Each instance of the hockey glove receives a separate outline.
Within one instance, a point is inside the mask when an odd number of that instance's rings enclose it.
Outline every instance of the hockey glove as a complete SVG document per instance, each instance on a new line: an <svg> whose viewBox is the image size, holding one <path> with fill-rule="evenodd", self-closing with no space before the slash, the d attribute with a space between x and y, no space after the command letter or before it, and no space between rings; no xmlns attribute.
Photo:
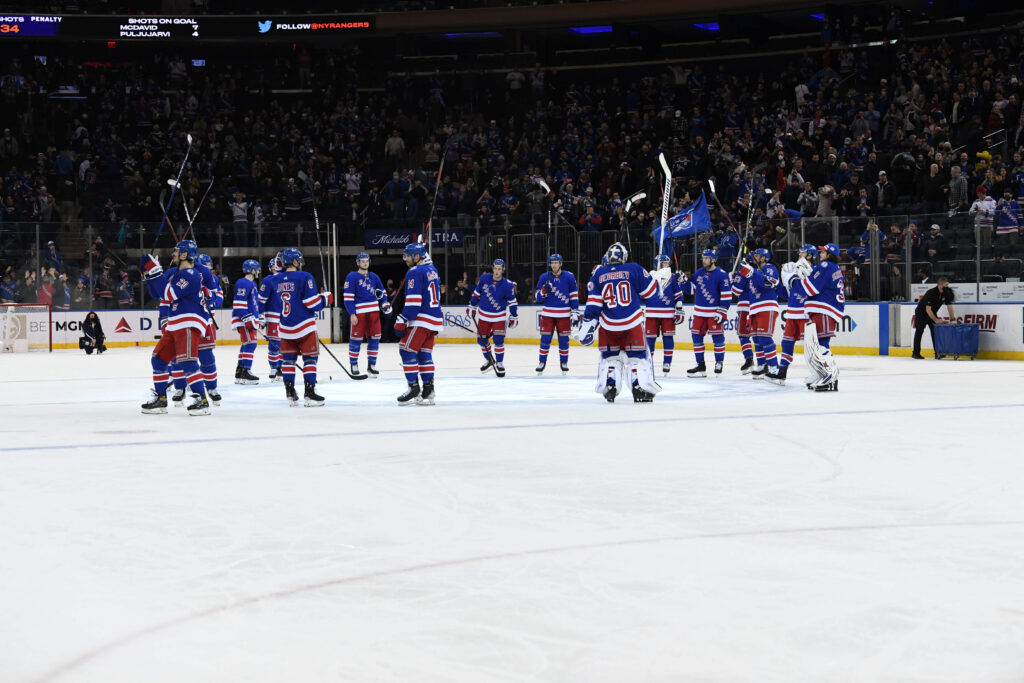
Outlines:
<svg viewBox="0 0 1024 683"><path fill-rule="evenodd" d="M579 322L581 318L581 313L577 310L571 310L570 313L570 325L574 327L579 325Z"/></svg>
<svg viewBox="0 0 1024 683"><path fill-rule="evenodd" d="M721 309L717 309L715 313L715 320L717 324L721 324L725 322L727 318L727 314L725 310Z"/></svg>
<svg viewBox="0 0 1024 683"><path fill-rule="evenodd" d="M682 302L677 302L675 306L675 312L673 317L673 321L676 326L681 326L685 320L684 309Z"/></svg>
<svg viewBox="0 0 1024 683"><path fill-rule="evenodd" d="M381 310L385 316L390 316L392 312L392 307L389 302L385 299L381 305Z"/></svg>
<svg viewBox="0 0 1024 683"><path fill-rule="evenodd" d="M466 310L467 316L471 318L475 322L476 318L477 308L476 306L468 306Z"/></svg>
<svg viewBox="0 0 1024 683"><path fill-rule="evenodd" d="M387 294L386 290L382 289L374 289L374 293L375 297L379 300L386 300Z"/></svg>
<svg viewBox="0 0 1024 683"><path fill-rule="evenodd" d="M739 271L740 275L744 277L748 277L752 274L754 269L750 264L745 262L740 266Z"/></svg>
<svg viewBox="0 0 1024 683"><path fill-rule="evenodd" d="M512 315L508 320L508 329L515 329L518 325L518 317Z"/></svg>
<svg viewBox="0 0 1024 683"><path fill-rule="evenodd" d="M399 315L396 320L394 326L394 331L397 337L400 339L404 336L407 326L408 321L403 315Z"/></svg>
<svg viewBox="0 0 1024 683"><path fill-rule="evenodd" d="M582 346L589 346L593 344L596 338L596 333L599 323L598 318L584 318L581 322L577 335L577 339Z"/></svg>
<svg viewBox="0 0 1024 683"><path fill-rule="evenodd" d="M677 275L677 281L679 285L683 285L688 282L688 278L687 274L683 271L679 271Z"/></svg>
<svg viewBox="0 0 1024 683"><path fill-rule="evenodd" d="M158 319L158 327L162 332L168 322L168 318L167 317L163 317Z"/></svg>
<svg viewBox="0 0 1024 683"><path fill-rule="evenodd" d="M140 264L140 269L144 274L146 280L150 280L160 276L163 272L162 268L155 256L146 253L141 259Z"/></svg>
<svg viewBox="0 0 1024 683"><path fill-rule="evenodd" d="M766 274L765 277L765 283L769 288L773 288L777 287L779 283L779 279L773 276Z"/></svg>
<svg viewBox="0 0 1024 683"><path fill-rule="evenodd" d="M323 298L325 307L329 307L333 306L334 302L334 295L330 291L326 290L321 293Z"/></svg>

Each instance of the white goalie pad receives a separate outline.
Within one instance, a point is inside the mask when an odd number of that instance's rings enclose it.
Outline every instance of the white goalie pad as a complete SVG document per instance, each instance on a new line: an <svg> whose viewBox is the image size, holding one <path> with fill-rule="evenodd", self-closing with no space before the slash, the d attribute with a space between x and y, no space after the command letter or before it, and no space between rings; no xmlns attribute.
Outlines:
<svg viewBox="0 0 1024 683"><path fill-rule="evenodd" d="M611 370L611 376L615 383L617 397L622 391L626 375L625 369L620 356L610 358L604 358L600 360L597 376L597 381L595 387L595 392L599 394L603 394L607 385L607 379Z"/></svg>
<svg viewBox="0 0 1024 683"><path fill-rule="evenodd" d="M635 370L637 374L638 385L643 390L653 394L659 393L663 388L656 382L653 369L653 360L648 350L646 357L641 359L633 358L628 358L628 364L631 371L630 376L632 376L632 371Z"/></svg>
<svg viewBox="0 0 1024 683"><path fill-rule="evenodd" d="M828 348L823 347L818 343L815 326L809 323L805 328L804 351L805 360L811 373L805 380L805 384L813 386L825 386L838 380L839 374L839 369L834 356Z"/></svg>

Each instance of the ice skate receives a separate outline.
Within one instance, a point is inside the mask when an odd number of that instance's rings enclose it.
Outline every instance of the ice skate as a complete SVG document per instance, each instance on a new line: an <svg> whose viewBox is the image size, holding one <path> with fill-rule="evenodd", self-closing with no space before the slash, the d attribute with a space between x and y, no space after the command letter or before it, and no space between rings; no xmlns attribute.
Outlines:
<svg viewBox="0 0 1024 683"><path fill-rule="evenodd" d="M767 374L768 366L766 365L759 365L754 368L750 373L753 380L764 380Z"/></svg>
<svg viewBox="0 0 1024 683"><path fill-rule="evenodd" d="M187 411L190 416L195 416L210 415L210 405L206 395L193 394L193 402L188 406Z"/></svg>
<svg viewBox="0 0 1024 683"><path fill-rule="evenodd" d="M424 383L420 399L421 405L435 405L435 394L433 381L431 380Z"/></svg>
<svg viewBox="0 0 1024 683"><path fill-rule="evenodd" d="M421 402L420 387L418 383L413 383L408 386L408 390L397 399L400 406L414 405Z"/></svg>
<svg viewBox="0 0 1024 683"><path fill-rule="evenodd" d="M686 371L686 376L689 378L702 378L707 376L706 371L706 367L705 363L701 362L694 367Z"/></svg>
<svg viewBox="0 0 1024 683"><path fill-rule="evenodd" d="M314 385L308 382L305 383L304 402L306 407L316 407L323 406L325 401L324 397L316 393Z"/></svg>
<svg viewBox="0 0 1024 683"><path fill-rule="evenodd" d="M723 362L716 362L714 368L714 372L715 376L721 376L723 372Z"/></svg>
<svg viewBox="0 0 1024 683"><path fill-rule="evenodd" d="M546 363L539 363L537 367L536 368L536 372L538 376L542 375L545 369L546 365Z"/></svg>
<svg viewBox="0 0 1024 683"><path fill-rule="evenodd" d="M745 358L744 362L741 366L740 369L741 374L750 374L754 367L753 359L749 358Z"/></svg>
<svg viewBox="0 0 1024 683"><path fill-rule="evenodd" d="M778 368L777 373L769 373L767 379L774 384L784 387L788 369L788 366Z"/></svg>
<svg viewBox="0 0 1024 683"><path fill-rule="evenodd" d="M368 365L367 371L367 375L371 378L379 378L380 373L374 365Z"/></svg>
<svg viewBox="0 0 1024 683"><path fill-rule="evenodd" d="M494 366L497 377L504 377L506 373L505 369L502 363L498 362Z"/></svg>
<svg viewBox="0 0 1024 683"><path fill-rule="evenodd" d="M290 406L293 407L297 406L299 402L298 396L293 382L284 381L284 385L286 390L286 397Z"/></svg>
<svg viewBox="0 0 1024 683"><path fill-rule="evenodd" d="M167 414L167 399L166 394L160 395L153 392L151 399L149 402L142 404L141 411L144 414Z"/></svg>
<svg viewBox="0 0 1024 683"><path fill-rule="evenodd" d="M217 390L208 390L207 395L210 403L215 406L219 406L222 399L222 397Z"/></svg>
<svg viewBox="0 0 1024 683"><path fill-rule="evenodd" d="M560 364L560 368L563 375L565 375L569 373L569 368L568 363L564 362Z"/></svg>

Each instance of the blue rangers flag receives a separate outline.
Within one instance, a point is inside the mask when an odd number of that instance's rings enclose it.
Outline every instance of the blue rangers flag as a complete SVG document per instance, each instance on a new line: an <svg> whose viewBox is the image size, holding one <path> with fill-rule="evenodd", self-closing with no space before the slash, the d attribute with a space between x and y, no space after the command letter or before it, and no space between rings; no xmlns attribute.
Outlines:
<svg viewBox="0 0 1024 683"><path fill-rule="evenodd" d="M651 235L657 239L662 235L663 226L667 237L677 238L692 235L696 233L710 230L712 226L705 196L702 191L700 197L686 209L669 218L666 224L653 229Z"/></svg>

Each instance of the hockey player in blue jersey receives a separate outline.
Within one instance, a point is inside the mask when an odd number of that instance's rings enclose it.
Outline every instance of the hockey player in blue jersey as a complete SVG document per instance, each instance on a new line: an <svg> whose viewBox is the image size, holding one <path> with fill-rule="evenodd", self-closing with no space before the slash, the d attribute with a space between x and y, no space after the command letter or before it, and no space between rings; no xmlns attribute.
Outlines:
<svg viewBox="0 0 1024 683"><path fill-rule="evenodd" d="M689 280L684 280L682 287L683 293L694 295L694 306L690 321L690 330L694 348L696 366L688 370L686 376L690 378L707 377L707 372L704 357L705 352L704 337L710 333L714 346L715 365L714 372L716 376L722 374L725 354L724 324L728 316L728 309L732 300L732 286L729 274L717 266L717 252L713 249L707 249L702 252L702 268L698 269Z"/></svg>
<svg viewBox="0 0 1024 683"><path fill-rule="evenodd" d="M548 260L549 271L540 276L535 296L537 303L542 305L539 320L540 343L539 362L536 371L539 376L544 372L553 335L557 331L561 371L568 373L569 337L572 325L578 321L579 317L578 307L579 303L578 284L573 274L562 269L563 261L560 254L551 254Z"/></svg>
<svg viewBox="0 0 1024 683"><path fill-rule="evenodd" d="M478 343L485 360L484 365L480 368L481 372L487 372L493 366L497 377L504 377L505 369L503 364L506 329L514 329L518 324L518 306L515 294L515 283L504 277L505 261L497 258L493 263L491 273L482 273L472 294L470 304L467 308L467 314L476 322ZM494 343L494 355L491 354L491 337Z"/></svg>
<svg viewBox="0 0 1024 683"><path fill-rule="evenodd" d="M647 345L653 360L657 338L660 332L663 342L663 373L670 373L674 350L674 336L677 325L681 325L684 319L682 298L683 294L682 285L679 277L671 277L658 290L644 300L645 310L645 328ZM670 269L670 258L666 255L659 255L655 260L655 270Z"/></svg>
<svg viewBox="0 0 1024 683"><path fill-rule="evenodd" d="M358 361L361 343L367 341L368 376L376 378L380 373L376 368L381 332L381 311L386 316L390 315L391 307L387 299L383 284L377 275L369 271L370 259L368 253L362 252L356 256L357 270L349 273L345 278L343 298L345 308L350 317L350 331L349 354L352 375L359 375Z"/></svg>
<svg viewBox="0 0 1024 683"><path fill-rule="evenodd" d="M443 315L440 305L440 277L430 258L425 245L421 243L411 243L406 246L403 253L403 260L409 269L404 282L405 302L402 313L397 317L394 327L395 333L400 339L399 350L409 389L398 398L399 405L434 405L435 400L434 379L434 367L432 352L436 336L443 327Z"/></svg>
<svg viewBox="0 0 1024 683"><path fill-rule="evenodd" d="M803 341L807 317L805 311L806 294L801 287L791 287L793 279L801 279L811 274L817 248L806 243L799 248L797 261L785 263L781 270L782 283L788 292L787 305L778 371L774 373L769 373L767 377L770 382L781 386L785 384L788 368L793 359L793 353L796 342Z"/></svg>
<svg viewBox="0 0 1024 683"><path fill-rule="evenodd" d="M168 365L175 362L185 375L188 387L193 393L193 402L188 407L188 415L208 415L210 406L203 376L199 366L198 351L201 339L206 331L209 319L204 302L202 274L193 267L199 254L194 242L185 240L178 243L172 255L173 268L164 273L154 257L147 255L143 257L143 269L146 274L147 285L154 289L163 287L161 300L167 302L166 317L161 336L151 358L153 372L154 394L150 401L142 405L142 412L148 414L162 414L167 412L167 385L170 378Z"/></svg>
<svg viewBox="0 0 1024 683"><path fill-rule="evenodd" d="M631 386L634 402L642 403L651 402L661 389L654 378L653 365L644 338L642 302L656 292L658 285L652 276L639 264L627 263L628 253L625 246L618 242L610 246L606 254L608 264L597 267L587 285L587 303L578 332L578 339L585 347L593 344L596 334L601 353L596 389L608 402L612 402L627 384Z"/></svg>
<svg viewBox="0 0 1024 683"><path fill-rule="evenodd" d="M208 395L213 405L220 405L221 397L217 389L218 380L215 355L214 351L216 346L216 324L213 317L214 311L222 307L224 296L218 277L212 273L212 258L206 254L199 254L195 268L202 274L204 289L204 305L208 314L208 326L207 331L200 343L199 352L199 359Z"/></svg>
<svg viewBox="0 0 1024 683"><path fill-rule="evenodd" d="M289 248L282 251L281 258L284 270L274 284L274 291L271 297L271 305L281 311L279 329L283 359L282 369L287 400L292 407L298 405L298 396L294 386L298 356L302 354L304 383L304 402L306 407L323 406L324 398L315 392L319 349L316 313L333 303L333 296L330 291L319 292L314 277L303 270L304 260L299 249Z"/></svg>
<svg viewBox="0 0 1024 683"><path fill-rule="evenodd" d="M270 369L268 379L272 382L281 381L283 374L281 370L282 362L279 333L280 311L272 300L272 295L283 268L279 254L268 261L268 275L261 281L257 297L258 302L261 308L261 324L266 325L266 335L268 342L268 362Z"/></svg>
<svg viewBox="0 0 1024 683"><path fill-rule="evenodd" d="M814 335L807 331L804 342L805 358L811 371L805 382L808 388L817 391L837 391L839 370L830 348L831 339L835 337L838 327L841 323L845 305L843 273L838 265L840 251L836 244L829 243L818 248L819 262L812 270L810 275L803 278L793 277L791 289L801 291L806 294L805 311L814 327Z"/></svg>
<svg viewBox="0 0 1024 683"><path fill-rule="evenodd" d="M259 262L249 258L242 263L243 276L235 283L231 327L240 334L241 342L235 374L235 384L252 385L259 383L259 378L252 374L251 370L258 339L259 318L260 314L256 283L260 274Z"/></svg>
<svg viewBox="0 0 1024 683"><path fill-rule="evenodd" d="M774 375L777 371L777 354L773 336L779 315L778 296L778 288L780 277L778 270L770 261L771 256L769 250L761 248L753 252L754 264L746 263L741 266L740 273L749 279L748 287L750 294L750 318L757 365L751 373L752 379L763 380L770 371Z"/></svg>
<svg viewBox="0 0 1024 683"><path fill-rule="evenodd" d="M741 374L749 374L754 367L754 359L753 344L751 338L752 334L749 315L750 301L750 293L748 285L748 279L737 271L732 274L732 296L736 307L737 321L737 333L744 361L740 369ZM749 253L748 258L753 258Z"/></svg>

